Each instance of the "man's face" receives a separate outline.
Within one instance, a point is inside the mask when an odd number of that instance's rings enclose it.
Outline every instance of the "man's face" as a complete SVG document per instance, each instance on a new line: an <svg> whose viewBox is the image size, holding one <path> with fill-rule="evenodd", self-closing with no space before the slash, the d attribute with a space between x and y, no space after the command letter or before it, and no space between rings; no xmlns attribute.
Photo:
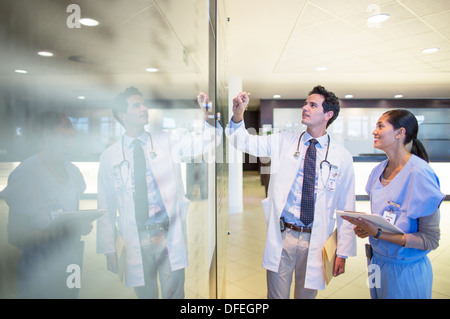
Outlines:
<svg viewBox="0 0 450 319"><path fill-rule="evenodd" d="M127 100L127 108L126 113L122 113L121 117L126 128L133 126L134 127L142 127L148 124L148 109L145 105L145 102L142 96L137 95L133 95L129 97L128 96Z"/></svg>
<svg viewBox="0 0 450 319"><path fill-rule="evenodd" d="M318 94L311 94L307 99L304 104L302 108L302 124L306 125L306 126L311 128L320 127L326 128L327 123L334 113L331 111L324 113L323 104L325 99L322 95Z"/></svg>

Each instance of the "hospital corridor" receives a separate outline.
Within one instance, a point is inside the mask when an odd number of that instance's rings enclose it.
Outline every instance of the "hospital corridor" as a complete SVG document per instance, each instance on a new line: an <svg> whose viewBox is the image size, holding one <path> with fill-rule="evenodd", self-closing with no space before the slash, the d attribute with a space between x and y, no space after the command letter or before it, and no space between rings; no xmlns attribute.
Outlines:
<svg viewBox="0 0 450 319"><path fill-rule="evenodd" d="M264 187L261 183L259 172L244 172L243 184L244 206L243 212L229 215L229 232L226 249L224 299L267 299L266 272L261 266L266 234L266 226L260 202L265 196ZM83 238L85 242L85 251L79 298L84 299L92 298L101 299L117 298L121 299L136 298L133 288L124 287L117 275L106 270L105 256L95 253L95 226L93 231ZM333 278L325 290L319 291L317 299L370 299L367 283L367 269L364 248L365 240L357 239L357 256L349 258L346 263L346 272L341 276ZM196 249L204 243L201 232L196 232L196 205L202 205L202 200L193 201L188 216L188 234L193 236L189 242L190 263L186 270L185 299L203 299L209 296L204 294L208 289L208 278L203 275L206 270L200 261L206 258L204 249ZM441 206L441 236L439 248L429 254L434 274L432 299L450 299L450 201L444 201ZM0 256L2 256L0 263L0 298L16 298L15 275L15 267L20 252L6 241L6 229L8 217L8 210L5 202L0 200ZM96 199L83 199L80 209L96 208ZM357 211L368 211L370 202L363 200L356 202Z"/></svg>
<svg viewBox="0 0 450 319"><path fill-rule="evenodd" d="M450 0L80 0L0 0L0 38L0 299L156 300L158 307L177 300L181 303L231 303L233 299L254 304L277 302L287 313L286 299L352 300L357 299L450 299ZM276 318L281 312L274 306L265 318Z"/></svg>

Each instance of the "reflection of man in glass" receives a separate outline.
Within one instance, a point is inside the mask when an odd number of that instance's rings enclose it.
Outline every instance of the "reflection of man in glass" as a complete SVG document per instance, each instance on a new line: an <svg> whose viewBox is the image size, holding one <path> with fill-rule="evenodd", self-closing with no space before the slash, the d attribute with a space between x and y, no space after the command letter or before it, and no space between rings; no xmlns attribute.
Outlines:
<svg viewBox="0 0 450 319"><path fill-rule="evenodd" d="M138 298L158 298L158 276L163 298L184 298L184 269L188 264L185 222L189 202L184 196L184 189L181 176L180 161L183 157L193 157L196 150L202 151L203 147L195 147L192 137L188 135L176 140L169 133L149 134L143 127L148 124L148 111L141 93L135 88L131 87L117 97L113 111L116 118L125 128L126 132L120 140L102 153L100 160L98 187L98 207L107 209L108 213L97 222L97 252L106 255L108 269L117 273L121 267L119 260L123 260L124 264L125 286L134 287ZM121 237L125 246L124 256L120 256L120 251L116 250L115 243L117 236ZM206 135L199 139L200 143L207 141ZM207 136L214 142L214 134Z"/></svg>
<svg viewBox="0 0 450 319"><path fill-rule="evenodd" d="M62 211L76 211L79 207L79 199L85 188L85 183L82 175L78 168L63 157L73 143L74 130L70 121L65 114L48 110L37 117L37 126L33 132L39 139L40 151L25 160L9 175L7 187L1 194L9 206L8 237L9 242L19 248L22 253L18 265L17 274L18 298L77 298L79 289L79 284L72 285L69 278L71 269L81 270L84 244L80 239L82 235L86 235L92 230L92 224L88 222L77 222L73 220L69 223L55 225L54 220Z"/></svg>

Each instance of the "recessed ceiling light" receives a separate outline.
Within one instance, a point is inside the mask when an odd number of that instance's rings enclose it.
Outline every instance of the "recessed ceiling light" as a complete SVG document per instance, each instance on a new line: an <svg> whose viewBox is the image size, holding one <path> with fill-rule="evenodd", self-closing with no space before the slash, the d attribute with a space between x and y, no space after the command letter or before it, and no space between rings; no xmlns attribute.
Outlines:
<svg viewBox="0 0 450 319"><path fill-rule="evenodd" d="M422 50L422 53L426 54L438 52L439 50L439 48L435 47L433 48L429 48Z"/></svg>
<svg viewBox="0 0 450 319"><path fill-rule="evenodd" d="M380 23L384 22L390 18L390 15L388 14L376 14L371 16L367 19L368 24L369 23Z"/></svg>
<svg viewBox="0 0 450 319"><path fill-rule="evenodd" d="M86 26L96 26L100 23L98 21L90 18L82 18L81 20L80 18L80 23Z"/></svg>
<svg viewBox="0 0 450 319"><path fill-rule="evenodd" d="M15 72L17 73L24 74L29 73L25 70L19 69L16 69Z"/></svg>
<svg viewBox="0 0 450 319"><path fill-rule="evenodd" d="M318 67L317 66L316 71L326 71L327 69L327 67Z"/></svg>
<svg viewBox="0 0 450 319"><path fill-rule="evenodd" d="M53 53L48 51L40 51L39 50L38 55L46 57L52 57L53 55Z"/></svg>
<svg viewBox="0 0 450 319"><path fill-rule="evenodd" d="M277 94L276 94L272 96L274 97L273 98L277 99L281 98L281 95Z"/></svg>
<svg viewBox="0 0 450 319"><path fill-rule="evenodd" d="M402 94L398 94L393 97L398 99L399 98L403 98L403 95Z"/></svg>
<svg viewBox="0 0 450 319"><path fill-rule="evenodd" d="M78 96L78 99L83 100L87 98L84 96Z"/></svg>
<svg viewBox="0 0 450 319"><path fill-rule="evenodd" d="M344 98L350 98L348 99L353 98L353 95L349 94L348 94L344 96L346 97Z"/></svg>
<svg viewBox="0 0 450 319"><path fill-rule="evenodd" d="M146 68L145 71L148 72L152 73L157 72L158 72L158 69L157 68L153 68L149 67L150 68Z"/></svg>

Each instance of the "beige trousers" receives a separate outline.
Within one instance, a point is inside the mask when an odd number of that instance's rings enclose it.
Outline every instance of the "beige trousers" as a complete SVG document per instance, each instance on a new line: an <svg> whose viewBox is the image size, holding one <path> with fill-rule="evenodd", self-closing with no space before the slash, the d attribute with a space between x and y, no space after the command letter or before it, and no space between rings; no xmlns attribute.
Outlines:
<svg viewBox="0 0 450 319"><path fill-rule="evenodd" d="M317 290L308 289L304 287L306 268L307 259L309 247L310 233L301 233L287 228L282 234L283 246L279 270L278 272L274 272L267 270L267 277L268 299L289 299L293 274L295 274L294 299L314 299L317 295Z"/></svg>

